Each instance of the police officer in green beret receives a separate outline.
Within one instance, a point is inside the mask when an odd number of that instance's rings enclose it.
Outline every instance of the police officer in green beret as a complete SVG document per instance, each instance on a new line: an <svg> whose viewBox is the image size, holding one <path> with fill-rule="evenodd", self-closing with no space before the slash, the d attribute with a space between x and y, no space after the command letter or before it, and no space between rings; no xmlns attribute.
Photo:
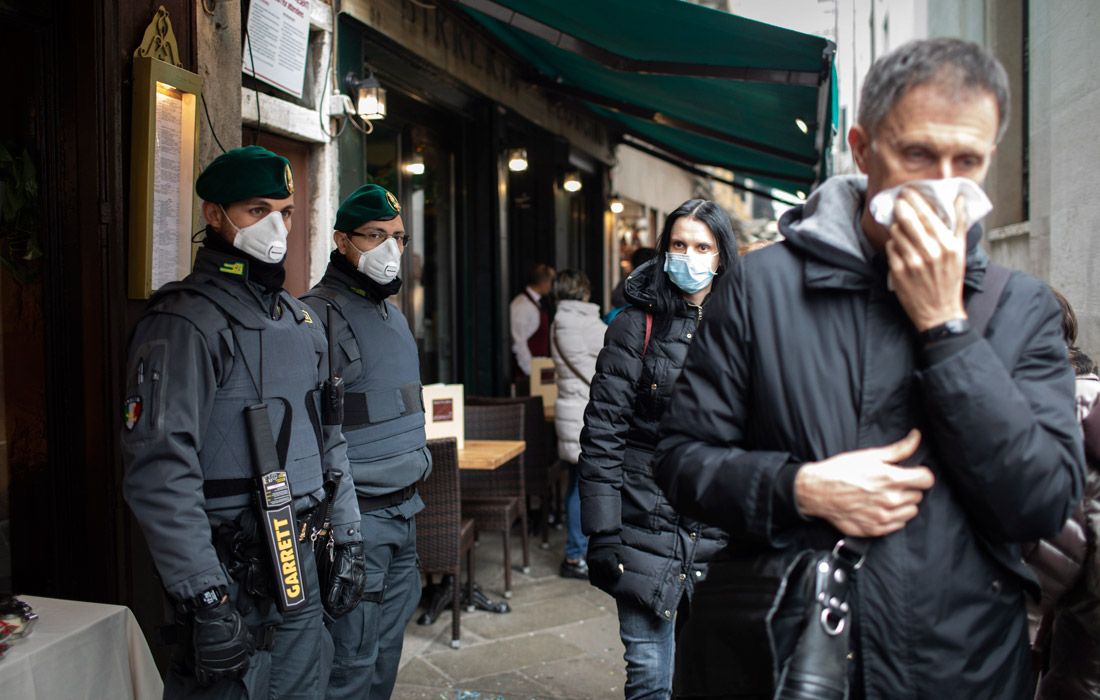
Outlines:
<svg viewBox="0 0 1100 700"><path fill-rule="evenodd" d="M414 515L424 507L415 485L429 474L431 463L426 440L417 346L403 313L386 300L400 289L400 259L409 240L402 221L398 199L381 186L370 184L359 188L342 202L337 214L334 236L336 248L323 278L303 299L321 319L332 308L330 333L336 346L334 362L345 386L343 428L348 444L348 455L362 518L368 579L363 601L356 611L329 624L336 650L327 696L330 700L348 698L389 698L396 679L405 627L421 597Z"/></svg>
<svg viewBox="0 0 1100 700"><path fill-rule="evenodd" d="M212 161L195 184L208 226L191 275L156 292L135 329L129 348L122 442L125 464L124 495L143 530L161 580L175 606L183 634L165 684L165 697L242 698L316 698L324 694L322 648L327 642L321 606L336 616L356 607L365 580L359 514L347 466L346 445L338 427L323 427L318 417L318 389L327 372L327 348L322 325L305 305L283 290L283 262L293 214L293 181L289 161L265 149L253 146L231 150ZM322 524L318 514L330 515L333 571L325 590L319 586L311 540Z"/></svg>

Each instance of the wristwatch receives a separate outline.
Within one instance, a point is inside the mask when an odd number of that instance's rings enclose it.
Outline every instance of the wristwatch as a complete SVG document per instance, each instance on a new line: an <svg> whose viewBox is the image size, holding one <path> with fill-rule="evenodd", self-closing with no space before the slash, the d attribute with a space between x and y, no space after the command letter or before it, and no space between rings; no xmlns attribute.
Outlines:
<svg viewBox="0 0 1100 700"><path fill-rule="evenodd" d="M968 333L971 327L968 319L964 318L955 318L920 332L919 336L922 342L926 344L938 341L947 338Z"/></svg>
<svg viewBox="0 0 1100 700"><path fill-rule="evenodd" d="M190 606L192 610L207 609L212 608L221 603L226 592L223 588L215 586L205 590L199 593L190 600Z"/></svg>

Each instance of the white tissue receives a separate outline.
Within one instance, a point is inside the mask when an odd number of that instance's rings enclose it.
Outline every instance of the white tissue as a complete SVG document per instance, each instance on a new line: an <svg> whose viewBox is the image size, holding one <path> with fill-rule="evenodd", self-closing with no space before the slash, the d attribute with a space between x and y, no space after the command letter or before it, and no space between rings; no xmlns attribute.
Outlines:
<svg viewBox="0 0 1100 700"><path fill-rule="evenodd" d="M879 193L870 202L870 210L874 220L886 227L893 225L895 204L903 189L911 188L920 193L950 230L954 231L956 224L955 200L959 195L963 195L968 224L972 225L992 211L992 204L984 192L972 179L958 177L952 178L911 181Z"/></svg>

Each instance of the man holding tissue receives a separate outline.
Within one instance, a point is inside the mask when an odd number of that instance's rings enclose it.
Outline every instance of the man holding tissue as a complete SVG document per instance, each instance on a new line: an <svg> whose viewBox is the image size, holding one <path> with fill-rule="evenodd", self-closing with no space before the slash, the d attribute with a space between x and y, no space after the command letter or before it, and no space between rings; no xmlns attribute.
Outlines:
<svg viewBox="0 0 1100 700"><path fill-rule="evenodd" d="M779 221L784 242L750 254L717 286L666 415L656 477L679 512L727 529L731 547L698 590L685 638L707 642L683 653L676 690L686 696L772 697L773 684L847 688L850 698L1029 698L1031 682L1024 595L1038 593L1034 579L1020 561L1019 543L1057 533L1082 493L1083 459L1073 415L1073 380L1060 332L1058 303L1045 285L1027 275L990 266L976 221L991 208L980 187L1007 119L1007 79L1001 64L977 45L949 38L908 43L874 63L863 86L858 121L847 137L862 175L833 177ZM800 589L794 582L769 610L789 564L804 550L822 553L836 574ZM792 646L817 624L828 627L824 655L808 664Z"/></svg>

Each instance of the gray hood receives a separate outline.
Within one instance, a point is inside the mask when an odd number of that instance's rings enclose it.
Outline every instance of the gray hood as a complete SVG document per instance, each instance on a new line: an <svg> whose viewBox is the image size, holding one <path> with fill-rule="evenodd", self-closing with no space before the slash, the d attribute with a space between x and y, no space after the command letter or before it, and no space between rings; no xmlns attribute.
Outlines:
<svg viewBox="0 0 1100 700"><path fill-rule="evenodd" d="M781 217L778 226L787 243L801 252L808 258L805 271L808 285L825 287L864 288L885 277L887 270L884 256L876 253L862 231L860 219L863 209L867 185L866 177L862 175L840 175L828 179L814 191L805 203L789 210ZM979 244L982 233L981 225L975 224L968 233L968 247L966 284L978 287L990 260Z"/></svg>

